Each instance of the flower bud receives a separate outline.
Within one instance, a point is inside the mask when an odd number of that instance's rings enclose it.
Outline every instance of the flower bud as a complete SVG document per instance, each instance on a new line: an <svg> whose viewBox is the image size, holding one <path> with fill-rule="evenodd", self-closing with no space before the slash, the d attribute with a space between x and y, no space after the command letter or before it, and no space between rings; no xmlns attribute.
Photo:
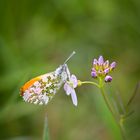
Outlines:
<svg viewBox="0 0 140 140"><path fill-rule="evenodd" d="M112 77L108 75L105 77L105 82L111 82L112 81Z"/></svg>
<svg viewBox="0 0 140 140"><path fill-rule="evenodd" d="M110 65L110 69L113 70L116 66L116 62L112 62Z"/></svg>
<svg viewBox="0 0 140 140"><path fill-rule="evenodd" d="M94 59L93 61L93 65L97 65L98 62L97 59Z"/></svg>
<svg viewBox="0 0 140 140"><path fill-rule="evenodd" d="M107 74L109 73L110 69L108 68L104 70L104 73Z"/></svg>
<svg viewBox="0 0 140 140"><path fill-rule="evenodd" d="M98 62L100 66L101 65L105 62L104 61L103 56L99 56Z"/></svg>
<svg viewBox="0 0 140 140"><path fill-rule="evenodd" d="M95 78L97 77L97 73L94 71L92 71L91 74L92 77Z"/></svg>
<svg viewBox="0 0 140 140"><path fill-rule="evenodd" d="M108 60L104 62L103 66L105 69L109 67L109 60Z"/></svg>

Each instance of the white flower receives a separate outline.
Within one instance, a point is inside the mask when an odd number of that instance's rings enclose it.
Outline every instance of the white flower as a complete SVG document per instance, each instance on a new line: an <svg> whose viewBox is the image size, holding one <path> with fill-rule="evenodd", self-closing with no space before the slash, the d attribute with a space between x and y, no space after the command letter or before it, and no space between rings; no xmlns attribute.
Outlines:
<svg viewBox="0 0 140 140"><path fill-rule="evenodd" d="M69 78L69 82L68 80L64 85L64 90L65 90L67 95L71 95L72 101L75 106L77 106L78 103L76 94L75 89L77 87L78 83L77 79L75 75L71 75L70 80Z"/></svg>

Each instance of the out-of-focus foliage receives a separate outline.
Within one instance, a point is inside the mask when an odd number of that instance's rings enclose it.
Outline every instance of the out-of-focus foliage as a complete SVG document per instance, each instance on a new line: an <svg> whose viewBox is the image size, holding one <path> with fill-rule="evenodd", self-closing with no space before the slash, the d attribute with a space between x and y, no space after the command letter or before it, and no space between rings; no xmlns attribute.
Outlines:
<svg viewBox="0 0 140 140"><path fill-rule="evenodd" d="M119 92L125 105L126 104L134 89L136 84L139 80L140 74L140 59L139 55L140 49L140 0L93 0L89 1L81 0L72 0L68 1L62 0L10 0L1 0L0 3L0 140L41 140L43 133L44 120L46 112L47 112L51 140L109 140L121 140L118 128L115 124L111 115L108 111L97 89L91 86L83 86L77 89L77 94L79 103L77 109L72 105L70 97L67 97L62 89L59 92L51 102L46 107L32 105L27 103L24 103L19 95L19 90L23 83L35 76L55 70L59 65L63 63L66 58L74 49L77 53L68 64L71 71L73 73L82 80L92 80L90 77L91 64L93 58L101 54L107 59L114 60L117 62L117 68L113 74L113 81L108 88L112 97L115 92ZM132 108L136 112L126 120L125 123L126 131L128 139L133 140L140 140L140 113L139 109L140 103L140 96L139 91L132 104Z"/></svg>

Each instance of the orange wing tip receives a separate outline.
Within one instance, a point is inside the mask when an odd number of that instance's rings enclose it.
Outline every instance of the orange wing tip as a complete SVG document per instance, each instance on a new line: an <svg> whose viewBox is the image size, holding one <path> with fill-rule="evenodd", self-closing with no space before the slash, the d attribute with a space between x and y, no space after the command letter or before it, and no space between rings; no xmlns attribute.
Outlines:
<svg viewBox="0 0 140 140"><path fill-rule="evenodd" d="M25 83L20 89L20 94L22 97L25 91L26 90L30 87L37 81L41 79L40 75L39 77L36 77Z"/></svg>

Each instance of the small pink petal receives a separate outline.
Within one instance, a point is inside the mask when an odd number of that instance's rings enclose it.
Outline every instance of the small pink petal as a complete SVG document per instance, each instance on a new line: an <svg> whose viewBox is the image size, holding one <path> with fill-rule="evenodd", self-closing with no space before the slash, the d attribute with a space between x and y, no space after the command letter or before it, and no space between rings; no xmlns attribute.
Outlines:
<svg viewBox="0 0 140 140"><path fill-rule="evenodd" d="M104 70L104 73L107 74L109 73L110 69L108 68Z"/></svg>
<svg viewBox="0 0 140 140"><path fill-rule="evenodd" d="M109 60L106 60L103 65L106 69L109 65Z"/></svg>
<svg viewBox="0 0 140 140"><path fill-rule="evenodd" d="M112 62L110 65L110 68L113 69L116 67L116 62Z"/></svg>
<svg viewBox="0 0 140 140"><path fill-rule="evenodd" d="M71 95L72 101L75 106L77 106L78 103L76 93L74 89L73 89L71 93Z"/></svg>
<svg viewBox="0 0 140 140"><path fill-rule="evenodd" d="M66 84L65 82L64 86L64 90L65 90L67 95L70 95L72 89L67 82Z"/></svg>
<svg viewBox="0 0 140 140"><path fill-rule="evenodd" d="M75 75L72 75L70 78L70 82L74 83L73 84L73 88L76 88L78 83L77 79Z"/></svg>
<svg viewBox="0 0 140 140"><path fill-rule="evenodd" d="M94 59L93 61L93 65L97 65L98 62L97 59Z"/></svg>
<svg viewBox="0 0 140 140"><path fill-rule="evenodd" d="M101 65L105 62L104 61L103 56L99 56L98 62L100 66Z"/></svg>
<svg viewBox="0 0 140 140"><path fill-rule="evenodd" d="M92 68L91 71L96 72L95 68Z"/></svg>

